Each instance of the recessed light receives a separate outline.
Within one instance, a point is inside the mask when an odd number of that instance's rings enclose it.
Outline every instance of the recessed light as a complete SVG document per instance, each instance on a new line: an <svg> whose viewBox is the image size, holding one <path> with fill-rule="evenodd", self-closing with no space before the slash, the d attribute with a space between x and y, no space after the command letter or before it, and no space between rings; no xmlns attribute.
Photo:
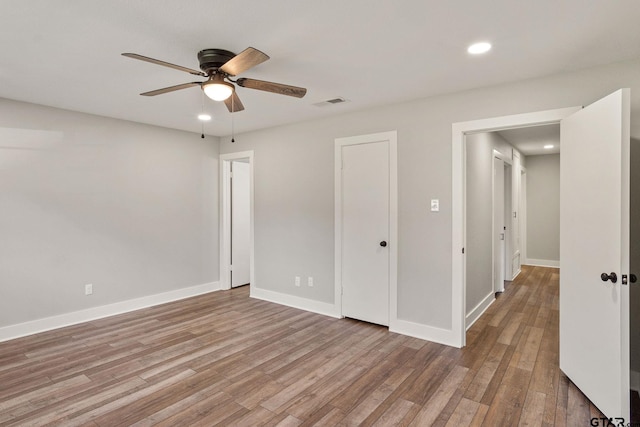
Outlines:
<svg viewBox="0 0 640 427"><path fill-rule="evenodd" d="M475 43L471 45L467 48L468 53L476 55L477 54L482 54L487 52L491 49L492 45L490 43L486 42L478 42L480 43Z"/></svg>
<svg viewBox="0 0 640 427"><path fill-rule="evenodd" d="M550 144L546 144L548 145L544 145L543 148L546 149L550 149L554 148L554 145Z"/></svg>
<svg viewBox="0 0 640 427"><path fill-rule="evenodd" d="M207 121L211 120L212 117L210 115L202 113L204 114L198 114L198 119L202 121Z"/></svg>

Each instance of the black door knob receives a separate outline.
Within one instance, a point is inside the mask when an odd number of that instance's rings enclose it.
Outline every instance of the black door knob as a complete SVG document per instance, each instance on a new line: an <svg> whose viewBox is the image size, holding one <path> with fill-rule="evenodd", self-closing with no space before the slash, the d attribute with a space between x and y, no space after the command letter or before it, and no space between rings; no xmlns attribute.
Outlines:
<svg viewBox="0 0 640 427"><path fill-rule="evenodd" d="M601 276L601 280L607 282L605 281L609 280L613 283L616 283L617 281L617 276L615 272L613 272L608 275L606 273L602 273Z"/></svg>
<svg viewBox="0 0 640 427"><path fill-rule="evenodd" d="M632 283L636 283L637 279L637 277L634 273L630 274L630 282Z"/></svg>
<svg viewBox="0 0 640 427"><path fill-rule="evenodd" d="M381 247L385 247L387 246L387 242L385 241L381 241L380 244Z"/></svg>

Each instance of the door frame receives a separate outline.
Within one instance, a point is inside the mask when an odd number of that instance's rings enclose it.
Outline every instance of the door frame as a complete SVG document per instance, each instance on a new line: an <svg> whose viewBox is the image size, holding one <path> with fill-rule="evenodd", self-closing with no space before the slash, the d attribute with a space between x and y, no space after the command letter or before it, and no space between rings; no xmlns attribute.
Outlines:
<svg viewBox="0 0 640 427"><path fill-rule="evenodd" d="M388 141L389 145L389 256L389 330L393 328L397 322L397 272L398 250L398 217L397 176L398 172L397 165L397 131L394 131L340 138L335 139L334 156L334 243L334 283L334 305L339 317L344 317L342 313L342 147L346 146Z"/></svg>
<svg viewBox="0 0 640 427"><path fill-rule="evenodd" d="M249 167L250 219L250 244L249 251L250 283L252 288L256 286L254 271L254 153L252 150L220 155L220 198L219 245L220 259L219 263L220 275L220 287L223 291L231 289L230 271L231 251L231 200L230 196L231 174L231 162L235 160L248 159Z"/></svg>
<svg viewBox="0 0 640 427"><path fill-rule="evenodd" d="M495 224L495 205L496 197L501 196L503 200L502 205L503 214L506 207L506 180L504 179L505 175L506 165L512 168L513 164L512 159L495 149L492 150L492 161L496 158L503 161L503 167L501 172L503 175L503 190L502 195L497 195L495 185L495 165L492 163L492 171L494 175L492 177L492 267L493 275L492 280L494 293L500 292L504 292L504 284L497 289L496 287L495 266L496 258L498 257L495 238L497 230L494 228ZM508 251L510 245L508 244L510 235L507 230L504 230L504 238L503 242L504 250L502 258L502 273L504 276L503 281L508 279L507 273L510 269L507 262ZM510 218L506 216L503 220L505 225ZM465 219L466 217L466 209L465 211Z"/></svg>
<svg viewBox="0 0 640 427"><path fill-rule="evenodd" d="M518 205L519 219L519 237L520 241L519 254L519 264L520 268L514 272L514 280L521 271L521 267L527 256L527 181L527 175L526 168L521 165L519 170L520 176L519 187L520 197Z"/></svg>
<svg viewBox="0 0 640 427"><path fill-rule="evenodd" d="M466 246L466 225L465 186L466 172L465 161L466 149L465 136L473 133L497 131L515 128L559 123L562 119L581 109L583 107L569 107L565 108L496 117L456 123L452 123L452 312L450 344L459 347L464 347L466 343L465 315L466 311L466 263L463 251Z"/></svg>

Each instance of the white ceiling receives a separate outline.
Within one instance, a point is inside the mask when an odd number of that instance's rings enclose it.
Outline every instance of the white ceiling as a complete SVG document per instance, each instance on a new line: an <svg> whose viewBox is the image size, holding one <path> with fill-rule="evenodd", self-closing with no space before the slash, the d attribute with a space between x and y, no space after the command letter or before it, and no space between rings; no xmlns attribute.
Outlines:
<svg viewBox="0 0 640 427"><path fill-rule="evenodd" d="M560 124L552 124L550 125L544 125L510 129L496 132L500 135L526 156L560 153ZM544 145L553 145L553 149L545 149Z"/></svg>
<svg viewBox="0 0 640 427"><path fill-rule="evenodd" d="M139 97L141 92L196 80L190 74L120 56L121 52L132 52L197 69L197 51L206 48L223 48L237 53L250 45L272 56L270 60L246 72L243 76L306 87L307 97L299 99L242 88L237 90L247 110L234 114L236 132L258 129L430 96L640 57L640 2L636 0L541 0L525 2L506 0L483 2L475 0L445 1L330 0L316 1L286 0L253 1L187 0L22 0L3 2L0 24L0 97L196 132L201 132L196 116L201 110L202 94L197 87L154 97ZM215 119L205 125L206 134L227 135L231 133L231 116L222 104L207 100L204 107ZM473 57L465 53L468 43L489 40L495 48L485 56ZM341 95L349 102L321 108L312 104Z"/></svg>

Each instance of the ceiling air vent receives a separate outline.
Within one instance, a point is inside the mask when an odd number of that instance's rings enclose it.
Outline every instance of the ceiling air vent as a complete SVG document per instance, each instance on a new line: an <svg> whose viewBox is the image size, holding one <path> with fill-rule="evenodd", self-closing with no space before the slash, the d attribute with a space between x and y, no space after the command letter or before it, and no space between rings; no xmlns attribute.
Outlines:
<svg viewBox="0 0 640 427"><path fill-rule="evenodd" d="M346 102L348 102L345 98L341 97L337 97L335 98L334 98L323 101L313 104L314 105L320 107L326 106L329 105L338 104Z"/></svg>

